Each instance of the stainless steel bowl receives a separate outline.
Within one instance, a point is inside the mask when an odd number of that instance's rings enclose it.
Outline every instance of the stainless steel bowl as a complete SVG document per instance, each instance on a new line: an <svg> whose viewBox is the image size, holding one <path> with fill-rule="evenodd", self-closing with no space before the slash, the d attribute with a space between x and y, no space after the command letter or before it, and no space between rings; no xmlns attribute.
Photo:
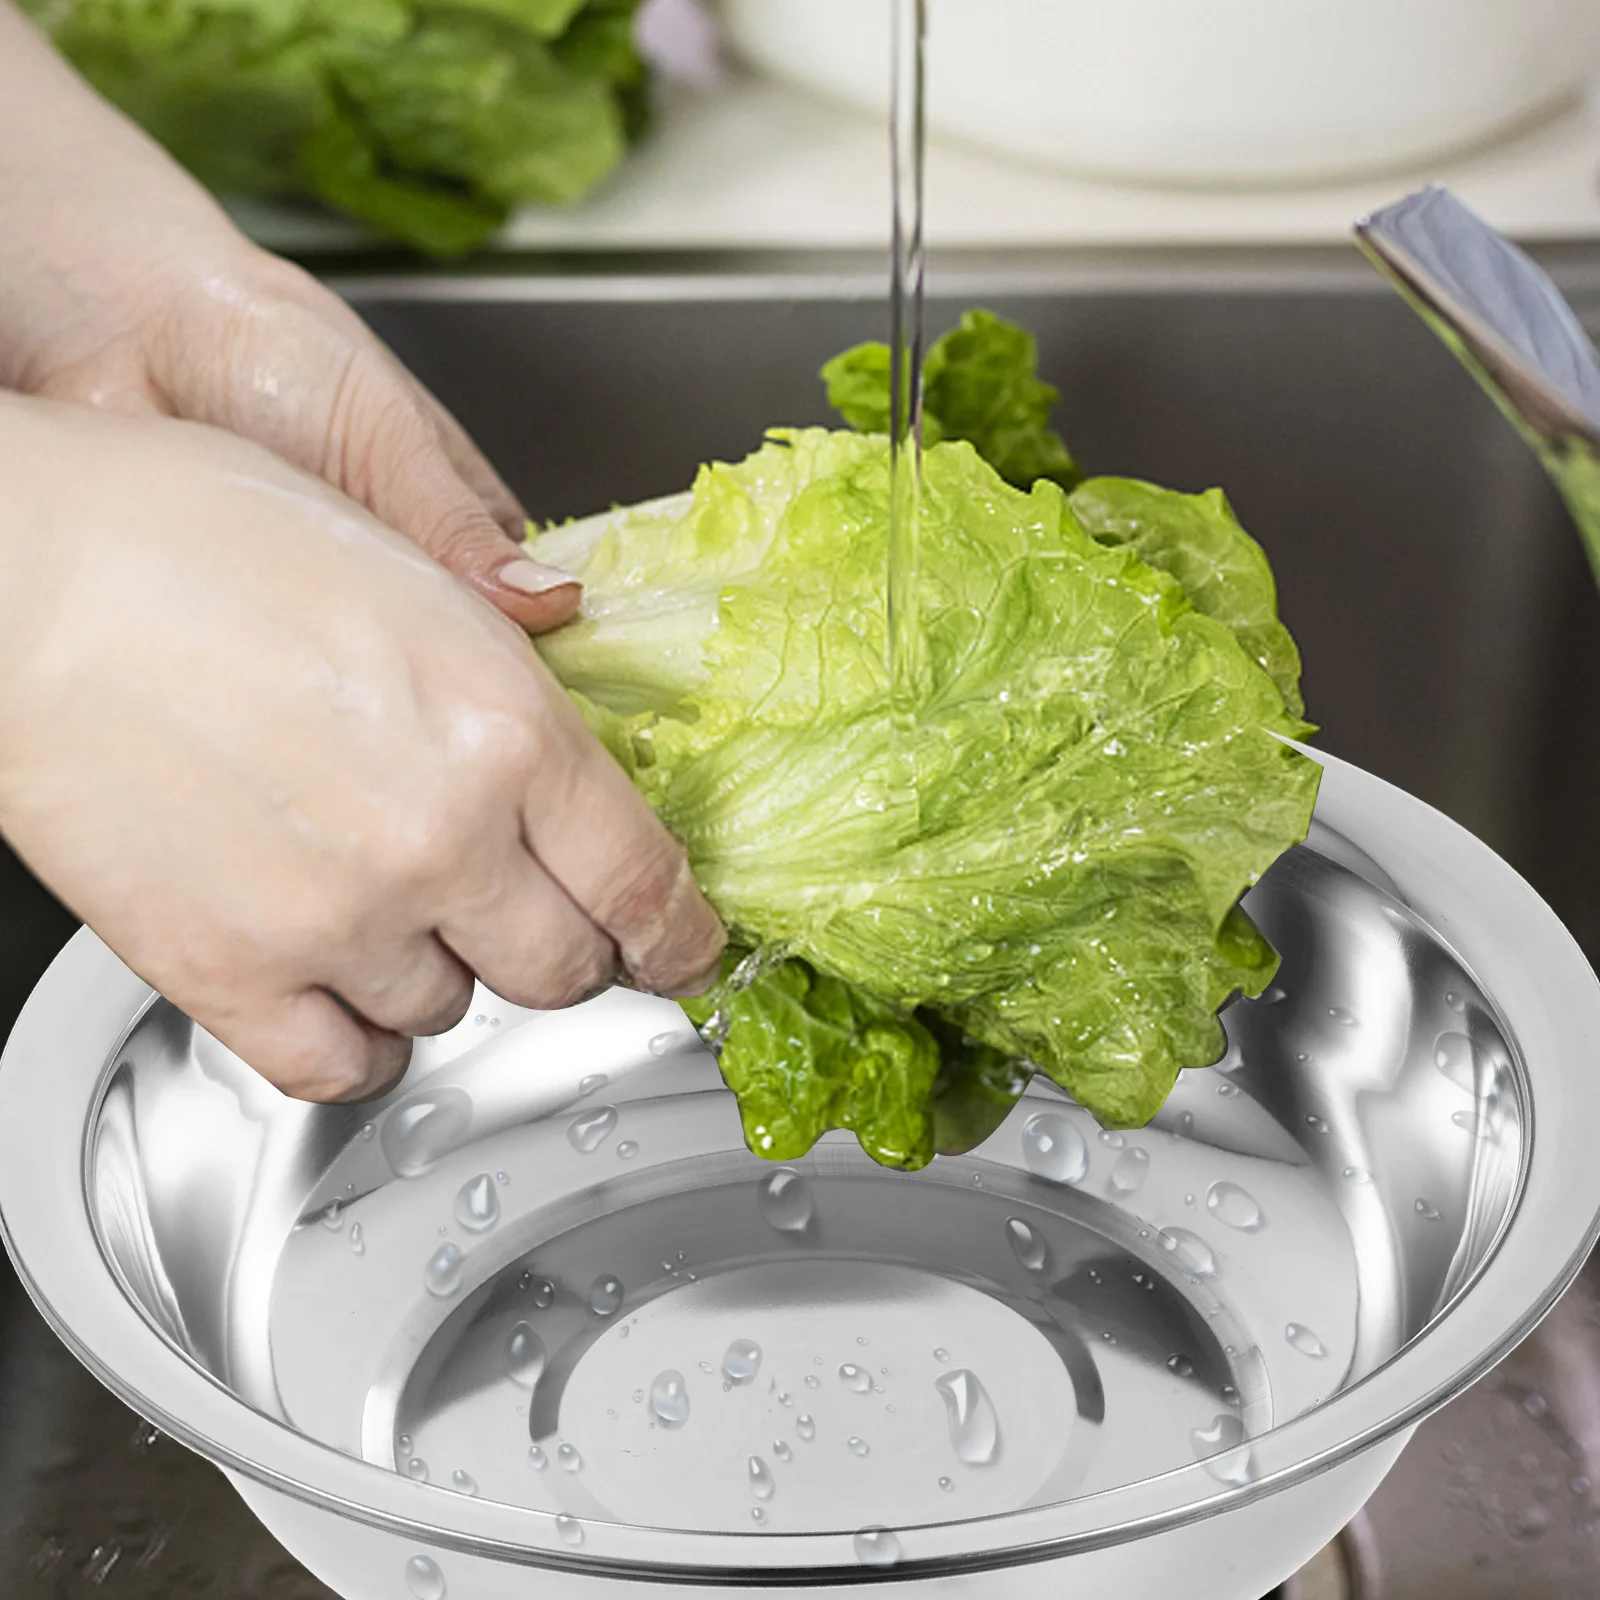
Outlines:
<svg viewBox="0 0 1600 1600"><path fill-rule="evenodd" d="M1356 1511L1422 1418L1484 1372L1555 1302L1597 1237L1600 987L1560 923L1504 862L1432 809L1356 769L1325 757L1314 835L1273 869L1247 903L1285 959L1275 988L1226 1014L1231 1048L1215 1069L1189 1073L1152 1129L1110 1136L1043 1083L981 1150L910 1176L878 1170L841 1136L781 1171L750 1157L714 1065L672 1004L619 990L565 1013L527 1014L490 997L450 1035L419 1042L407 1080L378 1106L312 1107L284 1099L141 983L87 932L77 936L31 998L0 1065L0 1220L18 1269L53 1327L98 1376L157 1426L216 1462L290 1552L351 1600L506 1600L532 1591L594 1596L650 1580L710 1590L895 1581L968 1594L1144 1596L1177 1587L1194 1600L1254 1600L1300 1565Z"/></svg>

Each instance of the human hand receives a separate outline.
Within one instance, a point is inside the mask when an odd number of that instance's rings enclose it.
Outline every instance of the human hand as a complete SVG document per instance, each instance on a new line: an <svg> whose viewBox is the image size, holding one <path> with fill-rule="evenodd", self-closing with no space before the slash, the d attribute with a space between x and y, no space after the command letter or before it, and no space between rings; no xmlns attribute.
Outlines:
<svg viewBox="0 0 1600 1600"><path fill-rule="evenodd" d="M684 856L536 658L527 637L360 507L260 447L217 429L0 395L0 458L7 466L0 506L0 828L39 875L143 977L285 1091L309 1099L354 1099L382 1089L405 1069L411 1035L441 1032L466 1012L473 974L514 1003L547 1008L572 1003L611 979L619 964L638 985L671 994L699 990L712 977L724 935L690 877Z"/></svg>
<svg viewBox="0 0 1600 1600"><path fill-rule="evenodd" d="M253 440L359 501L524 626L536 631L567 621L579 604L577 580L520 554L525 511L458 424L342 301L299 269L247 242L208 195L139 130L85 87L9 4L0 0L0 385L23 393L211 424Z"/></svg>

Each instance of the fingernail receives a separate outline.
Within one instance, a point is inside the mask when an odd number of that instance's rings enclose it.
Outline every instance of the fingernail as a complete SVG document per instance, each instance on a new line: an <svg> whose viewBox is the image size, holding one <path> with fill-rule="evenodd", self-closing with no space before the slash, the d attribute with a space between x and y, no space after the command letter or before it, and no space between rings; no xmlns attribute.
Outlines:
<svg viewBox="0 0 1600 1600"><path fill-rule="evenodd" d="M496 581L504 587L526 594L542 594L561 587L580 585L581 579L561 569L519 557L503 565L495 574Z"/></svg>

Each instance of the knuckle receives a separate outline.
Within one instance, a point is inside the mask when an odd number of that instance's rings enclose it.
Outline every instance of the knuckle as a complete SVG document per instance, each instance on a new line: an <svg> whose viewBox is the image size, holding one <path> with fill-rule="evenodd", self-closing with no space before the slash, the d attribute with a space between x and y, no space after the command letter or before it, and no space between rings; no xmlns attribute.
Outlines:
<svg viewBox="0 0 1600 1600"><path fill-rule="evenodd" d="M615 975L615 958L607 942L596 939L574 941L559 948L547 947L541 968L530 980L531 997L526 1003L541 1010L559 1010L578 1003L609 984Z"/></svg>

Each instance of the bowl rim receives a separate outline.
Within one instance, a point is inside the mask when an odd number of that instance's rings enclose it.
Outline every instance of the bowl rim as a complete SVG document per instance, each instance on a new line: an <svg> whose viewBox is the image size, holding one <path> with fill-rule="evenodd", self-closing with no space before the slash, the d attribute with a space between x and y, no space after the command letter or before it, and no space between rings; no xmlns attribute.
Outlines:
<svg viewBox="0 0 1600 1600"><path fill-rule="evenodd" d="M1054 1505L902 1530L903 1559L894 1567L861 1567L851 1533L719 1533L588 1521L581 1552L561 1542L553 1513L460 1496L344 1453L248 1406L170 1343L129 1299L101 1250L91 1214L87 1152L93 1114L128 1033L157 996L88 929L78 931L26 1003L0 1061L0 1233L23 1284L53 1330L100 1381L158 1428L229 1472L311 1505L433 1548L525 1565L680 1583L792 1585L851 1574L863 1580L916 1578L1053 1559L1183 1525L1291 1487L1411 1427L1495 1366L1554 1306L1600 1238L1600 1170L1585 1135L1600 1122L1600 1073L1584 1070L1600 1052L1600 982L1570 934L1532 888L1487 846L1424 802L1336 757L1305 749L1324 769L1316 819L1337 834L1375 864L1381 882L1449 948L1499 1010L1525 1074L1531 1108L1520 1193L1477 1273L1418 1336L1355 1385L1250 1441L1252 1480L1223 1486L1198 1463Z"/></svg>

